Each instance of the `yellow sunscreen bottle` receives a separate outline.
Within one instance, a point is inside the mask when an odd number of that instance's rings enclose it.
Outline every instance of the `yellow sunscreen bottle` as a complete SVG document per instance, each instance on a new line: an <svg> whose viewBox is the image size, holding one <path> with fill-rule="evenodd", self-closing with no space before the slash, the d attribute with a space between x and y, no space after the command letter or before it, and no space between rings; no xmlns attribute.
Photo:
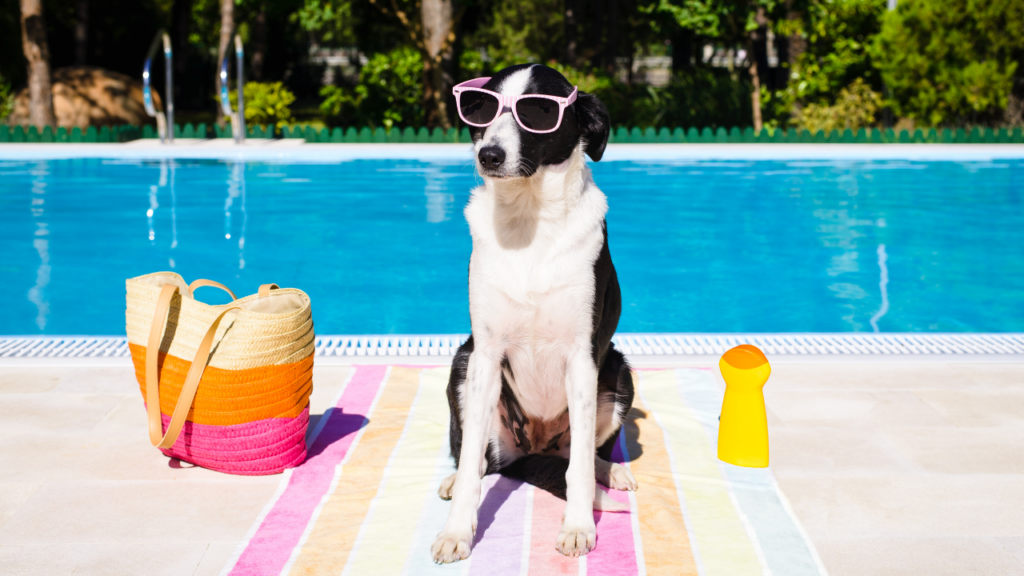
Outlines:
<svg viewBox="0 0 1024 576"><path fill-rule="evenodd" d="M739 466L764 468L769 465L769 449L766 411L762 389L769 377L771 370L767 359L760 349L752 345L744 344L728 350L722 357L719 364L726 386L719 426L718 457L722 461Z"/></svg>

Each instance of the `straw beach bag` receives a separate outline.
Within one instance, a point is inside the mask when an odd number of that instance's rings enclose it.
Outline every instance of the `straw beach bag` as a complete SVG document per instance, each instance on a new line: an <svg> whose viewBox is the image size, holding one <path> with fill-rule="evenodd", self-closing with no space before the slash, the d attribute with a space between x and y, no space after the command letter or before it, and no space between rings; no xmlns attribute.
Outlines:
<svg viewBox="0 0 1024 576"><path fill-rule="evenodd" d="M261 286L258 293L239 299L225 286L208 280L198 280L189 285L177 273L159 272L127 280L126 332L136 375L148 411L150 441L165 454L212 470L245 475L275 474L299 464L305 459L305 435L309 419L308 401L312 386L312 370L315 345L310 299L298 289L279 289L274 283ZM202 286L220 287L233 297L232 304L210 305L194 300L193 291Z"/></svg>

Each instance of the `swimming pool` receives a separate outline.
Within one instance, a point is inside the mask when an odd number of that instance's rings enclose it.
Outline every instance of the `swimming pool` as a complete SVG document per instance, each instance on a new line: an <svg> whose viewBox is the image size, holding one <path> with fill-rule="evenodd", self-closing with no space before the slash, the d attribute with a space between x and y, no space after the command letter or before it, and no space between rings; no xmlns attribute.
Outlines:
<svg viewBox="0 0 1024 576"><path fill-rule="evenodd" d="M477 179L468 161L364 160L330 163L78 159L0 162L0 334L123 334L124 278L159 270L175 270L189 279L212 277L245 294L267 281L302 288L312 296L318 333L453 333L469 331L466 283L470 241L461 211ZM872 161L667 161L620 161L591 164L596 181L609 197L609 243L623 290L620 332L983 332L1024 331L1024 162L1017 160L965 162ZM208 302L223 302L217 290L199 293Z"/></svg>

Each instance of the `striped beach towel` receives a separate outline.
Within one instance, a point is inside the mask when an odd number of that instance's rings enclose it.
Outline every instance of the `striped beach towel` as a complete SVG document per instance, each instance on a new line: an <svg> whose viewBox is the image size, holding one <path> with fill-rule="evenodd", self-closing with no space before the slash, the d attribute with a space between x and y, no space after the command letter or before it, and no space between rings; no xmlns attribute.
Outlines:
<svg viewBox="0 0 1024 576"><path fill-rule="evenodd" d="M436 496L440 481L454 471L448 446L447 367L353 366L344 390L310 436L307 462L284 474L279 488L221 573L230 576L294 574L470 574L588 574L592 575L677 574L738 576L755 573L793 576L825 574L821 562L778 488L770 469L748 469L723 463L716 459L717 420L723 393L710 371L695 369L638 370L634 376L638 392L613 456L630 467L641 488L634 493L610 491L611 498L629 503L629 512L595 512L598 548L581 558L565 558L553 548L565 503L544 491L494 474L485 478L477 534L470 559L441 567L432 562L429 547L446 520L450 504Z"/></svg>

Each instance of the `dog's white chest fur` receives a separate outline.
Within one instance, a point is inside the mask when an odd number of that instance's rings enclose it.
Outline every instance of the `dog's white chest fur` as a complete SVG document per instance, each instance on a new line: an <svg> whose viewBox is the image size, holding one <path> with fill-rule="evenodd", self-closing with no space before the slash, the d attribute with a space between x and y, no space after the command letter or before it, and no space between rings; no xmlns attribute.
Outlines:
<svg viewBox="0 0 1024 576"><path fill-rule="evenodd" d="M549 421L560 417L567 408L565 381L567 360L583 347L590 353L595 285L593 266L604 243L603 219L607 210L606 196L594 185L579 149L564 165L544 168L532 177L499 181L491 180L474 191L465 211L473 241L469 278L470 314L474 338L486 348L503 351L515 378L507 378L527 415Z"/></svg>

